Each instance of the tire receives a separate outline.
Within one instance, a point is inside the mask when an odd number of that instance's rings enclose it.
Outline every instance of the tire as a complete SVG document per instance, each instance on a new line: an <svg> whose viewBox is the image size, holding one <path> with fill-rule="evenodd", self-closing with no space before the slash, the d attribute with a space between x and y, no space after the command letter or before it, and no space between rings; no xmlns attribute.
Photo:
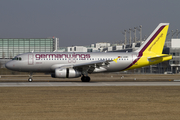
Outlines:
<svg viewBox="0 0 180 120"><path fill-rule="evenodd" d="M81 81L84 82L90 82L90 77L88 76L83 76L82 78L81 76Z"/></svg>
<svg viewBox="0 0 180 120"><path fill-rule="evenodd" d="M33 80L34 79L30 78L29 77L28 82L32 82Z"/></svg>

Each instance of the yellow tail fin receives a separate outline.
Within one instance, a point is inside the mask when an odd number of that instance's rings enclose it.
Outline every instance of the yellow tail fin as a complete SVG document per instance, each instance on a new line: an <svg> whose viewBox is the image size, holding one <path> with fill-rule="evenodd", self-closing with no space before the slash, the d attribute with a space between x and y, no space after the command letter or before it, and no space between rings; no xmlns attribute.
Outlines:
<svg viewBox="0 0 180 120"><path fill-rule="evenodd" d="M137 51L138 55L136 59L126 68L123 70L128 70L137 68L150 65L155 64L169 60L173 59L172 58L172 55L162 54L163 49L166 38L167 33L169 25L169 23L160 23L157 27L147 39L140 47L139 49L135 51L136 53Z"/></svg>
<svg viewBox="0 0 180 120"><path fill-rule="evenodd" d="M151 53L162 54L163 49L166 38L167 33L169 25L169 23L160 23L157 27L147 39L136 52L139 52L140 54L147 53Z"/></svg>

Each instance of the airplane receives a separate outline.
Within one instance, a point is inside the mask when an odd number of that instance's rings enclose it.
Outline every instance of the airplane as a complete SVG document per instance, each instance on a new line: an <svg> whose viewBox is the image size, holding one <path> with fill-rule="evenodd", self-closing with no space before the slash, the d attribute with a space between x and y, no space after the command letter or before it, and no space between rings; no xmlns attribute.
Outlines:
<svg viewBox="0 0 180 120"><path fill-rule="evenodd" d="M6 68L11 70L25 72L30 72L30 76L28 80L29 82L33 81L32 76L33 72L39 72L50 73L52 78L74 78L81 77L81 82L90 82L90 77L87 75L92 73L109 72L116 72L134 69L159 63L170 60L172 59L172 55L166 54L162 54L163 49L168 29L170 23L160 23L156 28L151 34L138 49L132 52L101 52L97 53L81 52L66 52L60 53L62 52L34 52L22 54L16 56L10 61L5 64Z"/></svg>

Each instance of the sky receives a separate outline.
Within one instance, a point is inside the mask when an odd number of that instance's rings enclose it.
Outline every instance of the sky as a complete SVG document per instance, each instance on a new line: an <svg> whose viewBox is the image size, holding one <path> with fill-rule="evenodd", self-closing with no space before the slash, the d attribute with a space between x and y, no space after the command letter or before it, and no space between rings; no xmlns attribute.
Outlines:
<svg viewBox="0 0 180 120"><path fill-rule="evenodd" d="M56 36L60 41L60 47L73 46L84 45L88 45L93 44L99 42L107 42L114 43L119 42L124 40L124 36L122 33L122 31L142 25L142 32L143 36L148 36L156 28L158 24L163 22L170 23L169 32L172 30L180 29L180 6L180 0L115 0L0 0L0 38L46 38ZM137 36L139 39L139 35L137 31Z"/></svg>

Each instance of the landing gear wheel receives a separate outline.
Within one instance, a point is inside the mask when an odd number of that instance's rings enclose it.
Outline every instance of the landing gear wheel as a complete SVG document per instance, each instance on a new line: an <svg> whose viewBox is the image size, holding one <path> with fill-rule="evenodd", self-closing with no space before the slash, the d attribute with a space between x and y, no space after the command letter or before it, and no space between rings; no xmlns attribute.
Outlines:
<svg viewBox="0 0 180 120"><path fill-rule="evenodd" d="M34 80L31 78L29 78L28 81L31 82Z"/></svg>
<svg viewBox="0 0 180 120"><path fill-rule="evenodd" d="M88 76L82 76L81 79L82 82L90 82L90 77Z"/></svg>
<svg viewBox="0 0 180 120"><path fill-rule="evenodd" d="M34 80L32 78L33 72L30 72L29 78L28 81L31 82Z"/></svg>

